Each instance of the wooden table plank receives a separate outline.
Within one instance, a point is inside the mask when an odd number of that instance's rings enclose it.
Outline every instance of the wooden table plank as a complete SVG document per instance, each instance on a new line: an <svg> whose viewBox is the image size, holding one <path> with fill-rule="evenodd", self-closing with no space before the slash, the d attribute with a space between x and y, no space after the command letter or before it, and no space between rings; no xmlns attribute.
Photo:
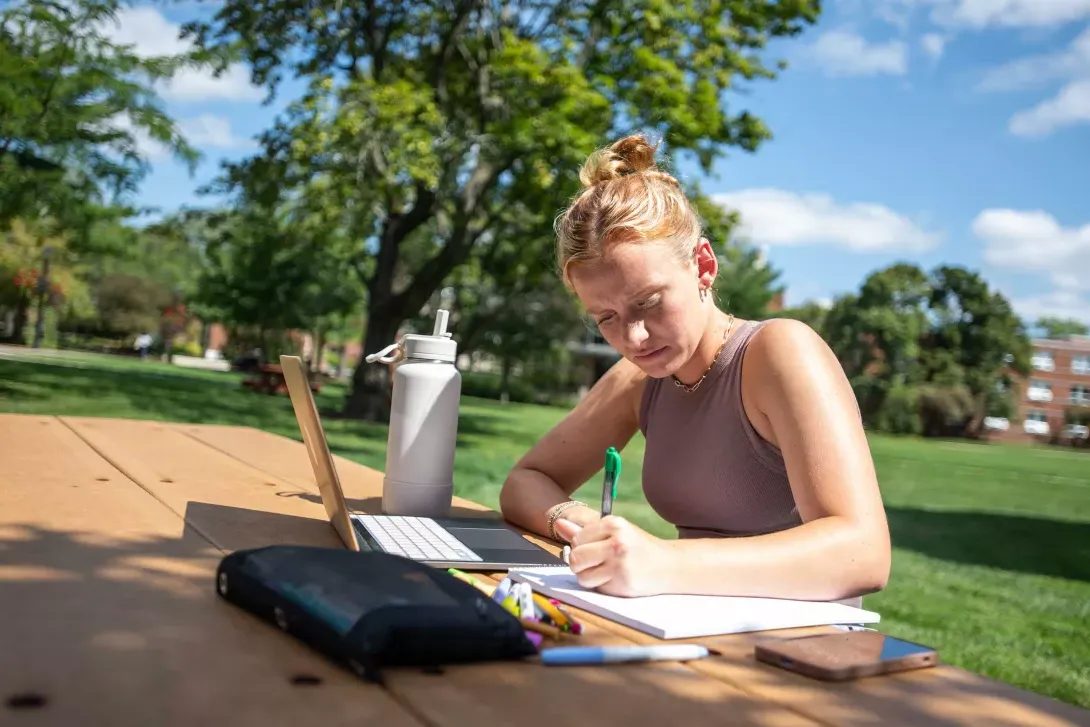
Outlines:
<svg viewBox="0 0 1090 727"><path fill-rule="evenodd" d="M323 724L419 726L418 721L378 686L365 685L291 640L269 638L266 627L217 598L211 586L220 551L93 451L65 425L50 417L0 415L0 699L0 722L10 723L84 725L192 725L196 724L295 725L319 718ZM292 679L300 675L318 677L319 686L293 686ZM42 698L42 706L12 710L9 700L26 703Z"/></svg>
<svg viewBox="0 0 1090 727"><path fill-rule="evenodd" d="M1090 724L1089 711L948 665L905 674L832 685L806 678L755 661L752 651L758 641L834 631L827 627L764 632L694 640L722 651L724 656L691 663L690 667L758 697L796 708L817 719L837 724L879 722L913 725L974 724L985 714L993 725L1057 725ZM303 444L269 433L248 428L178 425L191 436L228 451L241 461L258 466L264 462L298 487L317 491ZM380 505L382 474L352 461L337 457L337 467L349 497L355 497L353 505L375 513ZM638 643L656 643L659 639L579 610L580 619L594 627ZM456 506L472 511L483 509L474 503L458 499ZM548 541L534 538L538 542L555 551Z"/></svg>
<svg viewBox="0 0 1090 727"><path fill-rule="evenodd" d="M230 550L286 543L342 547L325 517L313 480L296 481L311 470L301 443L262 433L263 445L251 443L258 435L220 429L194 432L194 428L126 420L67 418L63 421L96 450L219 547ZM597 724L659 724L667 717L698 724L812 725L818 724L786 707L745 695L741 690L677 664L644 664L602 669L556 669L533 663L519 664L508 663L450 667L440 677L413 670L389 670L387 689L423 720L438 727L463 727L477 716L489 718L489 723L554 727L557 716L592 715ZM374 509L376 494L381 492L381 476L354 463L343 468L346 494L355 503L368 501ZM592 626L577 643L604 644L631 643L628 639ZM293 450L303 467L281 461ZM248 450L232 447L234 440L252 440ZM289 639L270 627L269 639ZM480 506L466 506L467 511L482 512Z"/></svg>

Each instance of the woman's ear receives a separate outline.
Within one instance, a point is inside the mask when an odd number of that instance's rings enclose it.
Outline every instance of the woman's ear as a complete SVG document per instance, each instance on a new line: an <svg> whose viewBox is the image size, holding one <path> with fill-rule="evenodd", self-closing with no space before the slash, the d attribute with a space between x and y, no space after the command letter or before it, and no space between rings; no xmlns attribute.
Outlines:
<svg viewBox="0 0 1090 727"><path fill-rule="evenodd" d="M697 269L698 281L701 288L709 288L713 285L718 272L718 259L710 242L705 237L701 237L697 246L695 258Z"/></svg>

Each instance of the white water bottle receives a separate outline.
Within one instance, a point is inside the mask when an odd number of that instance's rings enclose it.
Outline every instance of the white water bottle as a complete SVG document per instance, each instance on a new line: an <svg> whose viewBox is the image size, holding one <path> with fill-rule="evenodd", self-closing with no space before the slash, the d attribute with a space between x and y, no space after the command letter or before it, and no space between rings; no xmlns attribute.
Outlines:
<svg viewBox="0 0 1090 727"><path fill-rule="evenodd" d="M453 495L453 473L462 378L455 364L457 345L446 328L449 315L447 310L439 309L432 334L406 334L396 343L375 354L367 355L366 361L394 364L392 400L383 491L383 510L386 514L428 517L449 516Z"/></svg>

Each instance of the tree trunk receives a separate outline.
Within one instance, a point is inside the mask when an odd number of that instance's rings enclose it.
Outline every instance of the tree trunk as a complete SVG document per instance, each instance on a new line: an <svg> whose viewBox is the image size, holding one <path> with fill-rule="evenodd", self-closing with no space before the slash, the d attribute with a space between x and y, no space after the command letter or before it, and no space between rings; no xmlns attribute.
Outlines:
<svg viewBox="0 0 1090 727"><path fill-rule="evenodd" d="M29 315L29 296L21 295L17 301L11 334L8 339L11 343L22 346L25 342L25 327L28 321Z"/></svg>
<svg viewBox="0 0 1090 727"><path fill-rule="evenodd" d="M506 353L502 356L501 365L500 398L501 402L506 403L510 400L510 376L512 365L512 357Z"/></svg>
<svg viewBox="0 0 1090 727"><path fill-rule="evenodd" d="M351 391L346 400L343 413L346 417L378 422L389 422L391 394L389 365L378 362L367 363L365 357L382 349L395 342L397 333L402 321L395 316L370 305L363 340L363 349L353 374Z"/></svg>
<svg viewBox="0 0 1090 727"><path fill-rule="evenodd" d="M321 371L321 367L323 351L325 344L323 331L320 328L311 333L313 342L312 351L312 355L310 363L310 373L316 373Z"/></svg>

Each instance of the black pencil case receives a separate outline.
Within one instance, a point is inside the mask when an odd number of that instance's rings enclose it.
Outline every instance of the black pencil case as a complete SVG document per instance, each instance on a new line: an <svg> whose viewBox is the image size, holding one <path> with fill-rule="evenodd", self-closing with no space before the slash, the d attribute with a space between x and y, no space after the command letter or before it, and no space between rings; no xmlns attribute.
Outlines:
<svg viewBox="0 0 1090 727"><path fill-rule="evenodd" d="M368 681L381 682L382 667L395 666L433 668L454 664L519 659L538 653L518 619L477 588L436 568L392 554L297 546L274 546L234 552L224 557L217 568L216 590L223 599L273 624L334 661L344 665Z"/></svg>

